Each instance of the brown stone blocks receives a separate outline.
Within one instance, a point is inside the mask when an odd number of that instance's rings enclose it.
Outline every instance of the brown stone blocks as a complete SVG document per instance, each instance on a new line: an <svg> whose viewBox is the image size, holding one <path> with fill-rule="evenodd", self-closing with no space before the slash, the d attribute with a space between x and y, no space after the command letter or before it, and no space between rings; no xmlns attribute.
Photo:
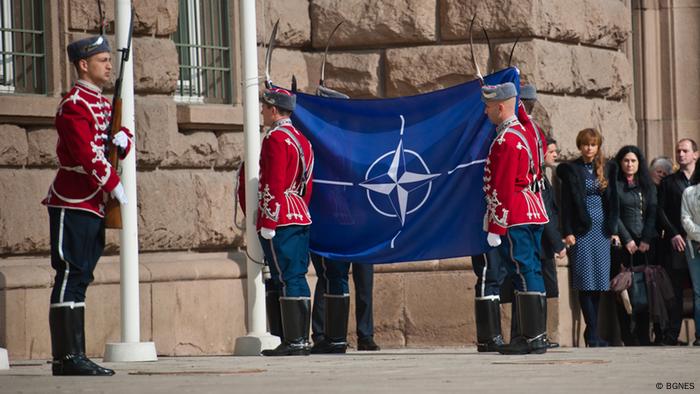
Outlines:
<svg viewBox="0 0 700 394"><path fill-rule="evenodd" d="M41 358L50 358L51 352L48 319L50 288L22 288L21 289L5 290L0 296L0 319L6 323L0 324L0 347L6 347L12 358L18 359Z"/></svg>
<svg viewBox="0 0 700 394"><path fill-rule="evenodd" d="M632 85L632 68L625 54L619 51L600 48L568 45L561 43L536 39L518 43L513 54L512 64L520 69L522 82L534 83L539 91L563 94L602 97L618 100L626 98L630 93ZM496 46L494 55L497 68L507 68L509 55L512 48L512 43L506 43Z"/></svg>
<svg viewBox="0 0 700 394"><path fill-rule="evenodd" d="M407 347L470 345L475 334L475 325L467 325L469 312L473 310L473 285L475 277L470 271L424 273L405 273L406 343Z"/></svg>
<svg viewBox="0 0 700 394"><path fill-rule="evenodd" d="M329 34L339 21L344 23L336 33L332 43L332 47L357 47L378 46L394 44L411 44L432 42L436 40L436 2L420 0L389 0L380 2L367 0L313 0L310 6L311 23L313 27L312 32L312 45L316 48L324 48Z"/></svg>
<svg viewBox="0 0 700 394"><path fill-rule="evenodd" d="M234 246L242 244L243 238L239 230L233 228L233 174L228 172L222 173L201 171L176 170L162 171L143 172L138 179L140 248L145 251L220 247L224 245Z"/></svg>
<svg viewBox="0 0 700 394"><path fill-rule="evenodd" d="M179 76L179 66L178 57L174 41L168 38L138 37L133 38L133 49L132 53L133 59L134 87L135 93L142 94L172 94L176 89ZM114 59L115 66L119 61L119 56ZM115 74L118 67L115 68Z"/></svg>
<svg viewBox="0 0 700 394"><path fill-rule="evenodd" d="M243 159L245 145L244 144L244 132L222 132L217 136L218 144L218 154L215 161L215 167L234 168L238 168Z"/></svg>
<svg viewBox="0 0 700 394"><path fill-rule="evenodd" d="M49 251L48 210L40 204L45 196L55 175L55 170L0 169L0 185L8 192L0 193L0 254L40 253Z"/></svg>
<svg viewBox="0 0 700 394"><path fill-rule="evenodd" d="M491 37L509 36L541 37L559 41L590 44L618 49L631 35L631 12L626 2L603 0L580 1L572 0L559 1L537 0L488 0L484 1L440 0L440 9L441 35L444 40L463 40L468 39L470 21L476 13L478 23L474 30L476 36L481 37L481 26L485 28Z"/></svg>
<svg viewBox="0 0 700 394"><path fill-rule="evenodd" d="M297 81L298 90L306 92L315 92L317 86L320 73L320 54L313 54L303 53L297 50L292 50L281 48L276 48L272 54L270 72L272 81L276 85L287 89L291 88L292 75L296 77ZM259 48L258 52L260 75L260 88L263 88L265 66L264 62L265 54L265 48Z"/></svg>
<svg viewBox="0 0 700 394"><path fill-rule="evenodd" d="M166 96L159 96L139 97L135 97L136 143L137 153L136 158L139 167L154 167L160 164L166 157L166 153L171 143L171 141L177 133L177 120L176 105L172 97Z"/></svg>
<svg viewBox="0 0 700 394"><path fill-rule="evenodd" d="M134 12L134 33L160 36L169 35L175 32L177 28L178 10L178 0L135 0L132 5ZM68 3L69 29L88 31L97 31L99 27L98 4L92 0L70 0ZM102 1L103 10L107 22L113 26L115 16L114 1Z"/></svg>
<svg viewBox="0 0 700 394"><path fill-rule="evenodd" d="M549 119L549 124L543 123L544 130L551 130L562 152L561 160L570 159L578 156L579 152L575 144L575 138L579 131L588 127L598 128L602 132L604 139L603 150L606 156L614 156L618 149L625 145L637 143L637 132L636 123L630 109L629 104L623 101L616 101L593 98L570 97L541 94L538 99L546 111Z"/></svg>
<svg viewBox="0 0 700 394"><path fill-rule="evenodd" d="M347 53L329 53L327 59L325 74L325 86L344 93L353 98L363 98L378 97L382 96L380 76L381 65L380 67L381 55L377 52L361 53L349 52Z"/></svg>
<svg viewBox="0 0 700 394"><path fill-rule="evenodd" d="M309 0L269 0L263 2L259 1L255 2L256 6L256 12L257 42L267 45L275 22L279 20L278 30L276 36L276 45L280 47L301 47L308 46L311 40L311 22L309 14Z"/></svg>
<svg viewBox="0 0 700 394"><path fill-rule="evenodd" d="M386 54L386 96L392 97L419 94L450 87L476 78L476 70L471 59L470 48L468 44L465 45L442 45L387 49ZM486 75L486 64L488 57L488 49L486 45L475 44L474 47L476 59L483 74Z"/></svg>
<svg viewBox="0 0 700 394"><path fill-rule="evenodd" d="M235 340L239 336L246 335L245 314L245 288L243 279L225 279L216 281L200 282L196 281L153 283L152 302L159 307L153 311L153 338L159 354L172 356L185 355L199 355L232 354Z"/></svg>
<svg viewBox="0 0 700 394"><path fill-rule="evenodd" d="M44 167L48 166L53 167L57 166L56 147L58 139L58 135L56 130L52 128L44 128L30 131L27 133L28 151L28 155L27 166L39 166Z"/></svg>
<svg viewBox="0 0 700 394"><path fill-rule="evenodd" d="M27 164L28 150L28 144L26 132L23 128L9 124L0 124L0 166L23 166Z"/></svg>
<svg viewBox="0 0 700 394"><path fill-rule="evenodd" d="M196 246L197 207L198 203L191 172L184 170L162 171L142 172L137 179L138 185L139 225L139 241L140 249L144 251L166 249L188 249Z"/></svg>

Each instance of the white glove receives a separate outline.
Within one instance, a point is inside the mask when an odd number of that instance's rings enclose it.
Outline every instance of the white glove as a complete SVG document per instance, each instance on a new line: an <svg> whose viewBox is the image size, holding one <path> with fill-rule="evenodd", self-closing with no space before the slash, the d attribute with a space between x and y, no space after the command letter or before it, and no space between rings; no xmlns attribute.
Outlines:
<svg viewBox="0 0 700 394"><path fill-rule="evenodd" d="M500 235L493 233L488 232L487 239L488 244L492 247L496 247L500 245L501 245L501 239Z"/></svg>
<svg viewBox="0 0 700 394"><path fill-rule="evenodd" d="M116 134L115 134L112 140L112 143L119 148L124 149L126 149L128 145L129 139L128 135L123 131L120 131Z"/></svg>
<svg viewBox="0 0 700 394"><path fill-rule="evenodd" d="M276 234L275 230L270 229L266 228L262 227L264 228L261 228L260 233L262 237L268 240L272 239Z"/></svg>
<svg viewBox="0 0 700 394"><path fill-rule="evenodd" d="M117 200L118 200L121 205L126 205L128 201L123 186L120 181L117 185L110 193L111 196Z"/></svg>

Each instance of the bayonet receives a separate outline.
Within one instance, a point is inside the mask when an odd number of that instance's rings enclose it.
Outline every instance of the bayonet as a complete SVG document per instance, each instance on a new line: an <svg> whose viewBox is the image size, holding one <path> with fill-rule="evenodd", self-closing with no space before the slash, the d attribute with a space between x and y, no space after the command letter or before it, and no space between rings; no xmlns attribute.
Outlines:
<svg viewBox="0 0 700 394"><path fill-rule="evenodd" d="M474 66L476 70L476 75L480 82L482 86L485 84L483 76L481 73L479 66L475 58L474 50L473 45L473 35L472 33L473 29L473 25L476 19L476 14L475 14L471 21L469 29L469 33L470 49L472 61Z"/></svg>
<svg viewBox="0 0 700 394"><path fill-rule="evenodd" d="M278 28L279 18L275 23L269 39L265 57L265 85L268 89L272 87L272 81L270 75L270 69L272 52L274 48L277 30Z"/></svg>
<svg viewBox="0 0 700 394"><path fill-rule="evenodd" d="M515 41L510 52L509 58L508 61L508 67L511 67L511 63L515 48L521 37L522 36L518 36Z"/></svg>
<svg viewBox="0 0 700 394"><path fill-rule="evenodd" d="M327 41L322 62L321 72L319 84L320 86L324 86L325 74L325 68L328 51L331 41L335 33L342 24L344 22L340 21L331 32L327 40Z"/></svg>

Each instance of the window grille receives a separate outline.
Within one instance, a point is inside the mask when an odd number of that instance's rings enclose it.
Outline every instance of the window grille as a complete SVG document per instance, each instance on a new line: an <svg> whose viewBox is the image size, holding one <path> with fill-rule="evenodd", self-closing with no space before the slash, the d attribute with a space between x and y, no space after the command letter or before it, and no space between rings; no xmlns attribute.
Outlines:
<svg viewBox="0 0 700 394"><path fill-rule="evenodd" d="M231 103L231 52L228 33L228 0L180 0L179 7L178 28L173 37L177 49L179 62L179 79L175 99L180 102L201 103Z"/></svg>
<svg viewBox="0 0 700 394"><path fill-rule="evenodd" d="M44 0L0 0L0 93L33 93L42 94L46 92L46 64L44 24Z"/></svg>

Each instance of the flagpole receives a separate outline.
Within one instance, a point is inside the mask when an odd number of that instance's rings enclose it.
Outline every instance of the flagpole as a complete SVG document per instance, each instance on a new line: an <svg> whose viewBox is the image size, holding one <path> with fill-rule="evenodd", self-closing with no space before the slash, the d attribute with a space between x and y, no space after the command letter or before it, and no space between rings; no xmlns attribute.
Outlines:
<svg viewBox="0 0 700 394"><path fill-rule="evenodd" d="M121 342L115 343L106 343L105 348L104 360L110 362L145 361L157 361L156 351L154 342L140 342L139 264L138 247L138 219L137 212L135 144L121 164L121 178L127 197L127 204L121 207L123 227L120 233L121 246L120 250ZM136 135L134 115L133 62L134 55L132 46L130 57L124 64L123 78L121 87L122 91L122 125L132 131L135 141ZM116 13L115 24L116 48L126 48L128 43L131 19L131 0L115 0L115 9Z"/></svg>
<svg viewBox="0 0 700 394"><path fill-rule="evenodd" d="M3 348L0 348L0 370L6 370L10 368L9 363L9 358L7 350Z"/></svg>
<svg viewBox="0 0 700 394"><path fill-rule="evenodd" d="M262 281L261 266L250 258L261 261L263 254L257 235L254 219L257 209L257 200L260 142L260 122L258 100L259 81L258 76L255 0L240 0L240 17L241 47L243 63L243 106L244 110L245 162L245 169L246 231L245 235L248 255L246 260L247 276L247 335L236 339L234 355L260 355L262 350L275 348L280 342L278 337L270 335L266 328L265 289Z"/></svg>

